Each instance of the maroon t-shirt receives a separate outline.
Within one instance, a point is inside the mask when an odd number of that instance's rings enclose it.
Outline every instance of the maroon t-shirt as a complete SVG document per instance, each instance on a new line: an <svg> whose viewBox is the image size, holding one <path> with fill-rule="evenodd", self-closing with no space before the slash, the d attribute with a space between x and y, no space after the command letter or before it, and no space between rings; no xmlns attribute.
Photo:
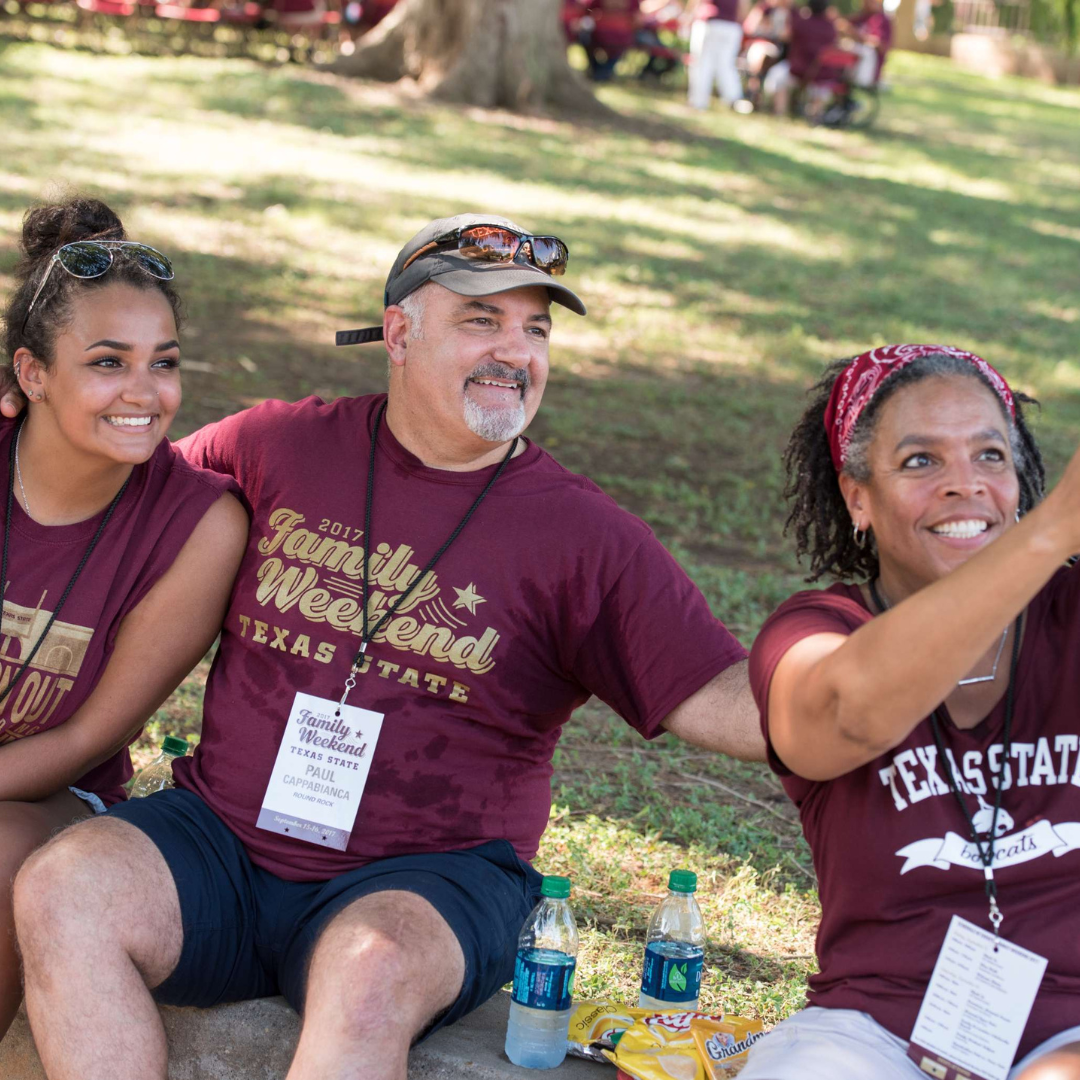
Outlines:
<svg viewBox="0 0 1080 1080"><path fill-rule="evenodd" d="M207 509L234 484L226 478L194 468L165 439L148 462L135 467L126 490L95 549L33 661L0 707L0 744L56 727L68 720L90 695L108 664L122 620L138 604L171 565ZM10 525L7 586L0 639L0 686L6 687L38 640L106 513L75 524L60 526L39 525L23 511L16 492ZM124 798L123 785L133 774L126 748L78 780L75 786L99 795L108 806ZM7 461L15 423L0 420L0 460ZM162 627L160 648L168 648L168 627ZM6 497L0 496L0 529L4 522Z"/></svg>
<svg viewBox="0 0 1080 1080"><path fill-rule="evenodd" d="M344 853L258 829L255 825L296 692L338 699L360 642L364 510L372 425L385 395L334 401L269 402L198 431L182 447L191 460L235 476L252 511L252 531L207 687L202 741L194 757L176 764L177 784L198 793L241 839L256 864L288 880L324 880L384 856L465 848L503 837L526 859L533 857L549 816L551 756L570 712L596 693L647 738L656 736L669 711L746 653L712 614L700 593L643 522L621 509L588 480L567 472L533 442L509 463L480 507L424 584L372 642L350 703L385 715L348 849ZM396 440L384 420L379 433L372 521L371 604L378 613L401 594L464 516L496 468L456 473L426 467Z"/></svg>
<svg viewBox="0 0 1080 1080"><path fill-rule="evenodd" d="M635 42L637 23L640 11L640 0L592 0L587 11L596 20L593 41L596 46L612 53L620 53L632 47Z"/></svg>
<svg viewBox="0 0 1080 1080"><path fill-rule="evenodd" d="M813 1005L866 1011L897 1036L908 1039L953 914L989 930L983 874L963 816L950 789L927 718L896 748L866 765L830 782L812 782L790 774L769 744L770 762L798 809L817 870L823 915L816 943L820 973L811 977L808 998ZM1080 987L1080 939L1074 930L1080 903L1080 739L1076 708L1080 697L1080 570L1060 570L1029 605L1016 679L1012 741L995 846L995 873L1004 920L1002 936L1049 959L1049 964L1018 1052L1018 1059L1056 1032L1076 1024ZM820 632L850 634L871 619L856 586L836 585L826 591L795 594L766 622L751 651L750 679L768 740L768 689L778 662L797 641ZM976 728L957 730L944 711L943 740L977 827L989 827L995 795L990 776L1003 754L1004 698ZM1007 656L997 678L1007 677Z"/></svg>
<svg viewBox="0 0 1080 1080"><path fill-rule="evenodd" d="M879 41L878 51L883 54L887 51L891 44L892 34L892 26L891 21L883 11L862 11L850 20L852 25L858 28L867 35L876 37Z"/></svg>
<svg viewBox="0 0 1080 1080"><path fill-rule="evenodd" d="M790 45L788 59L792 74L799 77L805 76L821 52L836 42L837 35L835 26L826 15L816 15L797 12L792 15Z"/></svg>
<svg viewBox="0 0 1080 1080"><path fill-rule="evenodd" d="M738 12L739 0L704 0L695 10L695 19L707 21L711 20L738 21Z"/></svg>

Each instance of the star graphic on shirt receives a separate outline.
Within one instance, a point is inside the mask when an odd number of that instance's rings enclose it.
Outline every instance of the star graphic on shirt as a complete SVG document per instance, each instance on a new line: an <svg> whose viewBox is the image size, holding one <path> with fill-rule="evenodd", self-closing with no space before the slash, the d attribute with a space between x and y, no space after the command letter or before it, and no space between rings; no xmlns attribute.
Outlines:
<svg viewBox="0 0 1080 1080"><path fill-rule="evenodd" d="M471 583L464 590L453 587L455 592L458 594L458 598L452 605L454 609L464 608L474 615L476 614L476 608L478 604L486 602L485 598L479 595L475 588L475 584Z"/></svg>

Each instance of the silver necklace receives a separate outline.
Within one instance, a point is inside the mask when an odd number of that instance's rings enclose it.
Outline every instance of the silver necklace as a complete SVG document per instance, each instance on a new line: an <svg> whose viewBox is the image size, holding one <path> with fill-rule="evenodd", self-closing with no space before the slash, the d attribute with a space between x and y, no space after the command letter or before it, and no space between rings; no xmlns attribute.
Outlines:
<svg viewBox="0 0 1080 1080"><path fill-rule="evenodd" d="M991 682L995 680L999 662L1001 657L1009 629L1008 624L1003 632L990 674L982 676L966 678L958 681L957 686L963 686Z"/></svg>
<svg viewBox="0 0 1080 1080"><path fill-rule="evenodd" d="M29 517L33 518L26 495L19 459L19 445L23 425L20 425L19 429L16 435L14 455L15 459L16 473L22 498L26 512Z"/></svg>
<svg viewBox="0 0 1080 1080"><path fill-rule="evenodd" d="M990 674L982 676L971 677L959 680L957 684L959 687L995 681L999 663L1009 630L1008 624L1003 632ZM870 588L872 596L882 609L887 610L892 606L879 592L874 581L870 581Z"/></svg>

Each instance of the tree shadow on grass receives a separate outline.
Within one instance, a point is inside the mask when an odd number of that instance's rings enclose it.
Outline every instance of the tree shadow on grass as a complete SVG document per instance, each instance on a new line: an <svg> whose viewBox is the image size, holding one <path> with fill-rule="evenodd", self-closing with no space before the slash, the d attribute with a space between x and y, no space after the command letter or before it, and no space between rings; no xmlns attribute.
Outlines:
<svg viewBox="0 0 1080 1080"><path fill-rule="evenodd" d="M458 114L406 99L395 102L384 90L327 76L254 71L230 71L208 79L189 77L186 84L203 108L251 118L267 118L341 136L401 141L395 159L428 167L433 165L429 135L440 132L446 167L475 169L547 182L597 186L596 139L581 139L582 128L555 121L523 121L498 112ZM926 160L976 177L1004 173L1007 179L1021 179L1032 163L1023 150L1027 145L1045 157L1047 138L1069 147L1076 120L1069 107L980 90L978 94L925 81L904 101L904 120L916 129L891 129L887 123L872 133L870 144L899 143ZM683 152L684 163L731 168L761 164L745 156L751 148L737 141L717 137L637 113L627 116L624 128L585 128L602 141L630 138L643 152L630 152L619 168L602 175L599 185L607 194L661 195L656 182L638 163ZM991 150L975 141L990 134L1009 140L1010 148ZM718 192L710 188L679 185L682 194L710 198ZM786 171L796 168L791 158L780 156L778 164ZM477 127L491 131L490 139L477 140ZM1074 161L1077 156L1061 149L1062 161ZM1069 183L1062 179L1060 190L1071 195ZM1010 111L993 110L995 104L1010 106ZM858 145L854 136L846 143L849 149Z"/></svg>

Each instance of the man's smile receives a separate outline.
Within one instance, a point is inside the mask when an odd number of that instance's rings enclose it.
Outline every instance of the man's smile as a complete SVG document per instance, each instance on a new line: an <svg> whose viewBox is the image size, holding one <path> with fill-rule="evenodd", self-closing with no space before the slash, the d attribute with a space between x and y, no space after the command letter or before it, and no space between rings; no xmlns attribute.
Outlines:
<svg viewBox="0 0 1080 1080"><path fill-rule="evenodd" d="M472 378L469 381L477 385L488 386L513 390L519 389L520 383L509 381L504 381L488 378Z"/></svg>

